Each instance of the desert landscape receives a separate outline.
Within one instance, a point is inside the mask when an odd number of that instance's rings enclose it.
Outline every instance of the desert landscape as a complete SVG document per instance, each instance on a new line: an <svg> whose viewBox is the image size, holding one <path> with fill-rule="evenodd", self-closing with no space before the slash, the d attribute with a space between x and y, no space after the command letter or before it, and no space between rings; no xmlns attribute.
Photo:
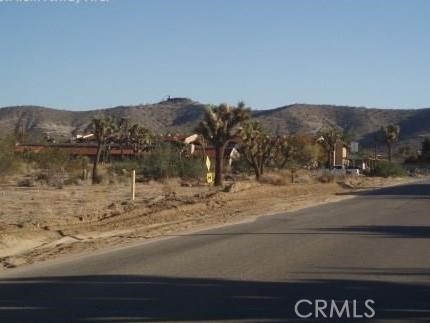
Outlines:
<svg viewBox="0 0 430 323"><path fill-rule="evenodd" d="M418 152L411 147L403 152L399 143L401 129L399 125L389 124L374 131L379 146L372 151L362 149L358 152L358 142L353 140L345 128L327 125L318 131L277 134L270 131L243 101L234 106L225 104L204 106L203 115L192 133L159 135L130 119L111 116L115 109L102 111L80 130L68 128L67 141L55 131L49 131L37 142L33 134L38 124L48 123L53 114L38 108L31 110L39 116L37 122L29 123L27 119L13 119L15 123L14 132L0 140L0 269L6 270L34 263L107 249L115 247L217 226L255 220L258 216L279 214L353 197L358 192L407 183L428 175L427 163L430 157L430 138L421 142L422 149ZM169 106L191 102L183 99L168 99Z"/></svg>
<svg viewBox="0 0 430 323"><path fill-rule="evenodd" d="M302 171L294 183L290 183L290 175L286 172L267 174L259 184L251 178L229 183L222 189L196 182L185 182L175 178L158 182L136 183L136 199L132 201L130 195L130 178L124 178L121 183L104 184L95 187L88 183L66 186L60 189L48 186L26 187L17 187L15 178L6 179L0 186L1 221L0 228L0 262L2 271L24 265L76 254L83 254L133 242L163 237L216 226L254 220L258 216L287 212L353 197L355 192L416 181L416 177L391 178L365 177L342 177L328 183L321 183L315 174Z"/></svg>
<svg viewBox="0 0 430 323"><path fill-rule="evenodd" d="M0 323L272 322L369 322L429 322L430 314L430 73L430 1L272 0L163 1L155 0L0 0L0 90Z"/></svg>

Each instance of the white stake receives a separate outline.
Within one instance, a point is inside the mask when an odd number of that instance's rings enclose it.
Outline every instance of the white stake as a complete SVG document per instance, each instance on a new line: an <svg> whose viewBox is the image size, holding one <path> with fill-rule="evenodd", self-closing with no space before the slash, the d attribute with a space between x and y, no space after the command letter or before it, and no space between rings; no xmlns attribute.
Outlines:
<svg viewBox="0 0 430 323"><path fill-rule="evenodd" d="M134 170L132 170L131 181L131 198L134 202L135 198L135 185L136 171Z"/></svg>

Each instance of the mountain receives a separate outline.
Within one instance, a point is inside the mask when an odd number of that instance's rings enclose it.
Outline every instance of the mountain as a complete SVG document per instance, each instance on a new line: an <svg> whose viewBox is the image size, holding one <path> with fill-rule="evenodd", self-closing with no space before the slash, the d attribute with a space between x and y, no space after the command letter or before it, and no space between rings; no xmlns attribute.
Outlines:
<svg viewBox="0 0 430 323"><path fill-rule="evenodd" d="M359 141L366 146L370 146L373 141L373 134L380 129L380 127L392 123L400 125L401 132L400 137L401 143L407 145L411 144L416 145L422 141L422 136L430 133L430 109L373 109L361 107L356 107L325 105L294 104L271 110L263 110L254 112L254 116L258 119L270 129L274 129L281 133L290 132L294 133L301 132L317 132L318 130L328 126L337 126L343 129L343 131L352 135L354 139Z"/></svg>
<svg viewBox="0 0 430 323"><path fill-rule="evenodd" d="M31 141L36 141L42 138L47 134L55 138L68 139L74 134L83 132L88 126L93 118L108 115L118 119L123 118L129 119L131 123L137 123L149 129L154 133L161 134L168 132L181 133L190 133L202 117L204 109L204 105L185 98L179 98L175 99L171 99L154 104L141 105L135 106L122 106L106 109L86 111L68 111L36 106L26 106L6 107L0 109L0 136L13 134L15 130L24 128L28 134Z"/></svg>
<svg viewBox="0 0 430 323"><path fill-rule="evenodd" d="M120 106L108 109L85 111L71 111L59 110L43 107L29 106L5 107L0 109L0 136L11 134L18 128L25 128L31 141L38 141L46 134L59 139L68 139L74 134L83 132L93 118L105 114L117 118L127 118L133 123L138 123L148 128L154 133L191 133L196 125L203 118L204 105L186 98L173 98L154 104L131 106ZM391 123L399 124L401 128L401 144L411 144L416 145L422 140L422 136L430 133L430 109L372 109L361 107L354 107L327 105L294 104L274 109L262 110L253 110L253 117L261 121L265 127L273 132L281 134L288 133L314 133L327 126L339 126L346 132L351 134L365 146L371 146L373 133L383 125Z"/></svg>

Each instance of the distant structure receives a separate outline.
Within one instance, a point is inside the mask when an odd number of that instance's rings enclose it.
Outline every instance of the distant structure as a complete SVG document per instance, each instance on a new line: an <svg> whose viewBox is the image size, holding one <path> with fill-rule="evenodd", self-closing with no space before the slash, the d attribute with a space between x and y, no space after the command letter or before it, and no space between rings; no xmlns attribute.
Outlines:
<svg viewBox="0 0 430 323"><path fill-rule="evenodd" d="M170 95L168 95L166 100L165 100L166 102L177 103L191 101L191 99L186 97L173 97Z"/></svg>

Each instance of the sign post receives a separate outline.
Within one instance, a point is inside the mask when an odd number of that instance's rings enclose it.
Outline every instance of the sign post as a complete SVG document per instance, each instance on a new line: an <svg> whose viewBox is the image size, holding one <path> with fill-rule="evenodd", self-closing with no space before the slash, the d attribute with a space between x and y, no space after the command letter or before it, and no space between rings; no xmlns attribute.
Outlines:
<svg viewBox="0 0 430 323"><path fill-rule="evenodd" d="M205 162L207 170L207 175L206 180L208 184L214 183L213 182L213 174L214 173L210 172L210 168L211 164L210 160L208 156L206 156L206 160Z"/></svg>
<svg viewBox="0 0 430 323"><path fill-rule="evenodd" d="M132 170L131 177L131 198L133 202L135 199L135 187L136 171L134 170Z"/></svg>

